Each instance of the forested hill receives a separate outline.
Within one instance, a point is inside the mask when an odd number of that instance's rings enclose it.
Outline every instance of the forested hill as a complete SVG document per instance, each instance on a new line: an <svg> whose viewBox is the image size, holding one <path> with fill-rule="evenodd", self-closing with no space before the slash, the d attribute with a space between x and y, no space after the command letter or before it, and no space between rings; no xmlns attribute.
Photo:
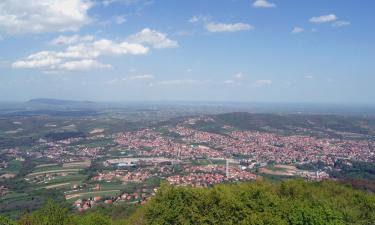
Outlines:
<svg viewBox="0 0 375 225"><path fill-rule="evenodd" d="M164 183L155 196L145 205L140 207L128 218L113 220L107 215L96 211L83 214L72 214L68 210L50 202L44 208L31 214L26 214L18 221L12 221L4 217L0 219L0 224L35 225L98 225L143 224L252 224L281 224L300 225L307 224L311 225L344 224L372 225L375 220L375 198L374 194L357 191L338 183L331 181L315 183L297 180L274 184L263 182L218 185L212 188L192 188L174 187Z"/></svg>

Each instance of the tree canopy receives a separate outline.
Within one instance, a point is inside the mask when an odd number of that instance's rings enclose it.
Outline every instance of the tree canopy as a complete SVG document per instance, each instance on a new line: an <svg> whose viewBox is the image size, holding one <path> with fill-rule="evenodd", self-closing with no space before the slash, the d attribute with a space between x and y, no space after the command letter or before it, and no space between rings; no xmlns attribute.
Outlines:
<svg viewBox="0 0 375 225"><path fill-rule="evenodd" d="M130 217L114 220L107 214L96 210L81 214L72 213L67 209L50 201L41 209L31 213L23 215L19 220L13 221L5 217L0 217L0 225L99 225L142 224L146 225L169 224L244 224L263 225L267 224L294 225L329 225L344 224L367 225L374 224L375 218L375 197L372 193L355 190L348 186L333 181L311 182L300 180L292 180L275 184L262 181L250 183L216 185L211 188L200 188L178 187L163 183L156 195L145 205L137 209Z"/></svg>

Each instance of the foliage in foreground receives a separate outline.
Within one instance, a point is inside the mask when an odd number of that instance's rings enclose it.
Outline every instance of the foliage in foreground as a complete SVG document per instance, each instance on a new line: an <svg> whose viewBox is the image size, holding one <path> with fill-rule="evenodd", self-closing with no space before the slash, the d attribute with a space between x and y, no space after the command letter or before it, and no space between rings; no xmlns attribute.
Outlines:
<svg viewBox="0 0 375 225"><path fill-rule="evenodd" d="M375 195L354 190L344 185L329 181L316 183L294 180L273 184L264 182L218 185L212 188L205 189L201 188L190 188L174 187L163 183L156 196L145 205L137 210L127 219L114 221L106 215L95 212L78 215L70 213L69 211L50 202L43 208L33 213L24 215L17 221L9 221L5 218L0 218L0 225L6 224L25 225L98 225L127 224L260 224L291 224L295 225L336 224L360 224L367 225L374 224L375 218Z"/></svg>

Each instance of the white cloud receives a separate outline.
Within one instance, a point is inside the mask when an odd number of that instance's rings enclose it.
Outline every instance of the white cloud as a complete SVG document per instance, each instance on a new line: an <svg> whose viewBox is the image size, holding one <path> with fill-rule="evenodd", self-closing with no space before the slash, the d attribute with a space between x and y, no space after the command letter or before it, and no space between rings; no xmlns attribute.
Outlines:
<svg viewBox="0 0 375 225"><path fill-rule="evenodd" d="M115 19L115 23L118 24L122 24L126 22L127 20L125 16L123 15L118 15L120 16L116 16Z"/></svg>
<svg viewBox="0 0 375 225"><path fill-rule="evenodd" d="M138 55L147 54L149 50L148 48L142 45L138 44L125 42L121 42L117 43L107 39L103 39L88 43L81 43L77 45L70 46L63 52L56 53L60 58L96 58L103 55L124 55L128 54L133 55Z"/></svg>
<svg viewBox="0 0 375 225"><path fill-rule="evenodd" d="M196 16L194 16L190 19L189 20L190 23L196 23L200 21L200 17L195 15Z"/></svg>
<svg viewBox="0 0 375 225"><path fill-rule="evenodd" d="M95 39L94 37L90 35L82 36L75 34L77 35L67 36L63 36L63 35L56 38L51 41L50 44L57 45L67 45L74 44L80 42L89 42L94 40Z"/></svg>
<svg viewBox="0 0 375 225"><path fill-rule="evenodd" d="M350 26L351 24L351 22L349 21L345 21L339 20L341 21L337 21L331 25L334 27L338 27L337 28L346 26Z"/></svg>
<svg viewBox="0 0 375 225"><path fill-rule="evenodd" d="M70 46L64 51L59 52L51 51L43 51L30 55L25 59L16 61L12 65L13 68L39 68L50 72L54 70L61 71L76 71L87 70L97 68L110 68L110 65L106 64L102 64L93 59L103 55L123 55L130 54L132 55L147 54L149 49L139 44L123 42L119 43L115 43L110 40L104 39L100 40L89 43L81 43L77 45Z"/></svg>
<svg viewBox="0 0 375 225"><path fill-rule="evenodd" d="M314 77L310 75L307 75L303 78L310 80L312 80Z"/></svg>
<svg viewBox="0 0 375 225"><path fill-rule="evenodd" d="M55 71L77 71L88 70L98 68L111 68L111 66L107 64L102 64L92 59L87 59L72 61L65 61L57 56L56 52L43 51L29 56L26 60L20 60L13 63L12 66L14 68L41 68L48 72Z"/></svg>
<svg viewBox="0 0 375 225"><path fill-rule="evenodd" d="M323 23L332 22L336 20L337 20L337 18L335 14L327 14L329 15L324 15L316 17L311 17L309 21L312 23L318 24Z"/></svg>
<svg viewBox="0 0 375 225"><path fill-rule="evenodd" d="M221 23L211 22L207 24L206 25L206 29L210 32L231 32L244 31L248 30L253 29L253 26L249 25L251 24L239 23L229 24Z"/></svg>
<svg viewBox="0 0 375 225"><path fill-rule="evenodd" d="M57 52L57 56L61 58L71 58L76 59L91 58L95 58L99 57L102 53L97 49L92 46L94 44L90 43L86 44L84 43L80 43L80 44L69 46L67 47L65 51L59 52Z"/></svg>
<svg viewBox="0 0 375 225"><path fill-rule="evenodd" d="M223 23L212 21L210 17L209 16L195 15L193 17L189 19L189 22L195 24L202 24L204 28L205 29L210 32L233 32L250 30L254 28L252 25L245 23L240 23L242 22L236 23Z"/></svg>
<svg viewBox="0 0 375 225"><path fill-rule="evenodd" d="M146 28L141 31L135 34L130 36L127 40L130 42L135 43L150 45L154 48L158 49L169 48L174 48L179 47L179 45L177 41L169 39L166 34L158 31L149 29L150 28Z"/></svg>
<svg viewBox="0 0 375 225"><path fill-rule="evenodd" d="M110 40L104 39L93 42L91 46L94 51L96 50L102 53L102 54L115 55L122 55L127 54L136 55L147 54L149 50L148 48L140 44L135 43L131 43L124 41L125 42L116 43Z"/></svg>
<svg viewBox="0 0 375 225"><path fill-rule="evenodd" d="M266 0L255 0L253 4L253 7L258 8L275 8L276 6L276 4L274 3L272 3Z"/></svg>
<svg viewBox="0 0 375 225"><path fill-rule="evenodd" d="M0 31L9 34L37 33L63 31L75 31L84 25L88 24L90 21L88 14L88 10L93 6L92 2L88 0L35 0L31 1L19 0L0 0Z"/></svg>
<svg viewBox="0 0 375 225"><path fill-rule="evenodd" d="M291 33L293 34L297 34L305 31L304 30L304 29L300 27L297 27L293 28L293 29Z"/></svg>
<svg viewBox="0 0 375 225"><path fill-rule="evenodd" d="M54 66L62 61L61 59L57 57L55 52L43 51L31 55L27 57L27 59L14 62L12 65L13 68L37 68L54 67Z"/></svg>
<svg viewBox="0 0 375 225"><path fill-rule="evenodd" d="M94 69L96 69L111 68L112 66L108 64L103 64L95 60L89 59L84 59L82 60L65 62L57 66L58 67L53 69L68 71L86 71Z"/></svg>
<svg viewBox="0 0 375 225"><path fill-rule="evenodd" d="M272 84L272 81L270 80L258 80L254 82L254 86L257 87L261 87L263 86Z"/></svg>
<svg viewBox="0 0 375 225"><path fill-rule="evenodd" d="M190 23L195 23L206 22L210 20L210 17L209 16L199 15L196 15L192 16L189 20Z"/></svg>
<svg viewBox="0 0 375 225"><path fill-rule="evenodd" d="M50 42L53 44L64 44L68 45L64 51L42 51L31 55L23 59L17 61L12 64L12 68L40 68L51 73L54 69L58 71L65 70L65 71L88 70L94 68L110 68L110 65L101 63L95 60L101 56L142 55L149 53L149 48L141 44L142 43L150 45L156 49L177 47L178 43L167 38L167 35L157 31L148 29L146 28L140 32L129 37L128 41L116 42L106 39L95 40L93 36L88 35L84 36L75 35L71 36L60 36ZM81 67L79 67L78 63L82 63ZM147 78L145 75L143 79Z"/></svg>

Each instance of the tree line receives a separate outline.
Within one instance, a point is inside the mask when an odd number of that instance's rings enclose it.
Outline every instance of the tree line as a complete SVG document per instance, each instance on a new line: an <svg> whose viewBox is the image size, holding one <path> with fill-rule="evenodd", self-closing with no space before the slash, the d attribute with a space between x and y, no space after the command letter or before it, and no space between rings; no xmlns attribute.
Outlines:
<svg viewBox="0 0 375 225"><path fill-rule="evenodd" d="M163 183L155 196L145 205L138 208L129 216L114 219L106 213L96 210L82 214L72 213L67 209L50 201L41 209L23 216L16 221L4 217L0 218L0 225L112 225L143 224L148 225L161 224L246 224L263 225L267 224L294 225L332 225L341 224L370 225L375 223L375 195L369 192L355 190L348 185L333 181L311 182L300 180L292 180L278 183L271 183L263 181L250 183L230 184L223 184L208 188L176 187Z"/></svg>

